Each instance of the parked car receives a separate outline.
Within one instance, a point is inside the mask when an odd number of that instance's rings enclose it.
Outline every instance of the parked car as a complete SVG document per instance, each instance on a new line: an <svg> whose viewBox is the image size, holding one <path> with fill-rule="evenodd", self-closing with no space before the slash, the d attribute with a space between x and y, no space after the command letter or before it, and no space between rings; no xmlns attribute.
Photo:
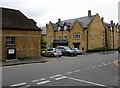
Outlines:
<svg viewBox="0 0 120 88"><path fill-rule="evenodd" d="M61 50L62 54L62 55L66 55L70 56L75 55L73 56L77 55L77 52L74 50L73 50L67 46L58 46L57 48Z"/></svg>
<svg viewBox="0 0 120 88"><path fill-rule="evenodd" d="M51 49L47 49L44 53L43 51L45 57L46 56L50 56L54 57L58 56L61 57L62 53L61 54L61 50L54 48L49 48Z"/></svg>
<svg viewBox="0 0 120 88"><path fill-rule="evenodd" d="M44 54L46 50L42 50L41 52L41 56L44 56Z"/></svg>
<svg viewBox="0 0 120 88"><path fill-rule="evenodd" d="M73 51L74 49L77 53L77 55L82 55L82 51L78 48L72 48Z"/></svg>

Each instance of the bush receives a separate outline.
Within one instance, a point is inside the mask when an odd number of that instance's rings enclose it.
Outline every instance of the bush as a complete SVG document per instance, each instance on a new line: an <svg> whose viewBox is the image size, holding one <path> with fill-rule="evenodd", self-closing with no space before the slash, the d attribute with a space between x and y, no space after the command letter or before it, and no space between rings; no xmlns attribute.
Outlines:
<svg viewBox="0 0 120 88"><path fill-rule="evenodd" d="M107 48L92 48L94 49L89 49L88 52L96 52L105 51L103 50L107 51L111 49Z"/></svg>
<svg viewBox="0 0 120 88"><path fill-rule="evenodd" d="M16 59L20 60L24 60L31 59L30 57L19 57Z"/></svg>

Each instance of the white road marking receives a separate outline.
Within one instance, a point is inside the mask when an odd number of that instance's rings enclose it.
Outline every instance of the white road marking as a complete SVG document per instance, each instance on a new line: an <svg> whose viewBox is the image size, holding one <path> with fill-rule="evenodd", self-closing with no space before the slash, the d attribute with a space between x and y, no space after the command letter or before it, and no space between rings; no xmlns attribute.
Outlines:
<svg viewBox="0 0 120 88"><path fill-rule="evenodd" d="M96 68L96 66L92 66L91 68Z"/></svg>
<svg viewBox="0 0 120 88"><path fill-rule="evenodd" d="M46 81L45 81L37 83L39 85L45 84L51 82L48 80Z"/></svg>
<svg viewBox="0 0 120 88"><path fill-rule="evenodd" d="M110 64L112 63L107 63Z"/></svg>
<svg viewBox="0 0 120 88"><path fill-rule="evenodd" d="M82 70L77 70L74 72L78 72Z"/></svg>
<svg viewBox="0 0 120 88"><path fill-rule="evenodd" d="M42 79L32 80L32 82L36 82L45 80L45 78L40 78Z"/></svg>
<svg viewBox="0 0 120 88"><path fill-rule="evenodd" d="M88 81L84 80L77 79L75 78L67 77L67 78L77 81L86 83L91 84L97 86L108 87L105 85L101 84Z"/></svg>
<svg viewBox="0 0 120 88"><path fill-rule="evenodd" d="M85 68L85 70L89 70L91 68Z"/></svg>
<svg viewBox="0 0 120 88"><path fill-rule="evenodd" d="M98 65L100 67L104 65Z"/></svg>
<svg viewBox="0 0 120 88"><path fill-rule="evenodd" d="M21 88L27 88L31 86L29 85L27 85L23 87L18 87Z"/></svg>
<svg viewBox="0 0 120 88"><path fill-rule="evenodd" d="M59 80L67 78L66 76L61 76L63 77L55 78L55 80Z"/></svg>
<svg viewBox="0 0 120 88"><path fill-rule="evenodd" d="M68 73L63 73L66 74L71 74L73 72L66 72Z"/></svg>
<svg viewBox="0 0 120 88"><path fill-rule="evenodd" d="M13 84L15 85L9 85L12 87L21 86L26 84L24 81L23 83Z"/></svg>
<svg viewBox="0 0 120 88"><path fill-rule="evenodd" d="M103 65L107 65L108 64L102 63Z"/></svg>
<svg viewBox="0 0 120 88"><path fill-rule="evenodd" d="M49 77L52 78L53 78L61 76L62 75L55 75L53 76Z"/></svg>

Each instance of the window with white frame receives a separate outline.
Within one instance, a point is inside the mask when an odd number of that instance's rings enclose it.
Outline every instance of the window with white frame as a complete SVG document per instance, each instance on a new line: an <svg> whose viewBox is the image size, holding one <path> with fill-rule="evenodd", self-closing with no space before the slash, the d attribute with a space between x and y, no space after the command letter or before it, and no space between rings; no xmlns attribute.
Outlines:
<svg viewBox="0 0 120 88"><path fill-rule="evenodd" d="M92 49L93 49L93 44L90 44L89 48Z"/></svg>
<svg viewBox="0 0 120 88"><path fill-rule="evenodd" d="M117 27L117 32L119 32L119 29Z"/></svg>
<svg viewBox="0 0 120 88"><path fill-rule="evenodd" d="M73 35L73 39L80 39L80 33L74 33Z"/></svg>
<svg viewBox="0 0 120 88"><path fill-rule="evenodd" d="M119 40L119 36L116 36L116 40Z"/></svg>
<svg viewBox="0 0 120 88"><path fill-rule="evenodd" d="M94 36L91 32L90 34L90 39L93 39L94 37Z"/></svg>
<svg viewBox="0 0 120 88"><path fill-rule="evenodd" d="M101 22L97 21L97 25L98 24Z"/></svg>
<svg viewBox="0 0 120 88"><path fill-rule="evenodd" d="M102 34L106 33L105 32L105 30L102 30Z"/></svg>
<svg viewBox="0 0 120 88"><path fill-rule="evenodd" d="M50 32L53 30L50 28L49 31Z"/></svg>
<svg viewBox="0 0 120 88"><path fill-rule="evenodd" d="M63 35L63 39L66 40L67 40L67 35L65 35L67 34Z"/></svg>
<svg viewBox="0 0 120 88"><path fill-rule="evenodd" d="M15 45L15 37L6 37L6 45Z"/></svg>
<svg viewBox="0 0 120 88"><path fill-rule="evenodd" d="M61 36L59 34L57 37L57 40L60 40L61 38Z"/></svg>
<svg viewBox="0 0 120 88"><path fill-rule="evenodd" d="M110 30L111 32L113 29L111 25Z"/></svg>
<svg viewBox="0 0 120 88"><path fill-rule="evenodd" d="M48 40L51 40L51 35L49 35L48 38Z"/></svg>
<svg viewBox="0 0 120 88"><path fill-rule="evenodd" d="M61 29L61 27L58 27L58 31L62 30Z"/></svg>

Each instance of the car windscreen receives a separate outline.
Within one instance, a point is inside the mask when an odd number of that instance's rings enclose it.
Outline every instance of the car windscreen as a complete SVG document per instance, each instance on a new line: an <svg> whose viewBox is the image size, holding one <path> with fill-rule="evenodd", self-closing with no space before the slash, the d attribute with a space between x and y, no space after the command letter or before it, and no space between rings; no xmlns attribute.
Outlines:
<svg viewBox="0 0 120 88"><path fill-rule="evenodd" d="M70 50L70 48L68 47L64 47L65 49Z"/></svg>
<svg viewBox="0 0 120 88"><path fill-rule="evenodd" d="M60 51L60 49L55 49L56 51Z"/></svg>
<svg viewBox="0 0 120 88"><path fill-rule="evenodd" d="M46 51L53 51L53 49L49 49Z"/></svg>
<svg viewBox="0 0 120 88"><path fill-rule="evenodd" d="M77 50L73 48L72 50Z"/></svg>

